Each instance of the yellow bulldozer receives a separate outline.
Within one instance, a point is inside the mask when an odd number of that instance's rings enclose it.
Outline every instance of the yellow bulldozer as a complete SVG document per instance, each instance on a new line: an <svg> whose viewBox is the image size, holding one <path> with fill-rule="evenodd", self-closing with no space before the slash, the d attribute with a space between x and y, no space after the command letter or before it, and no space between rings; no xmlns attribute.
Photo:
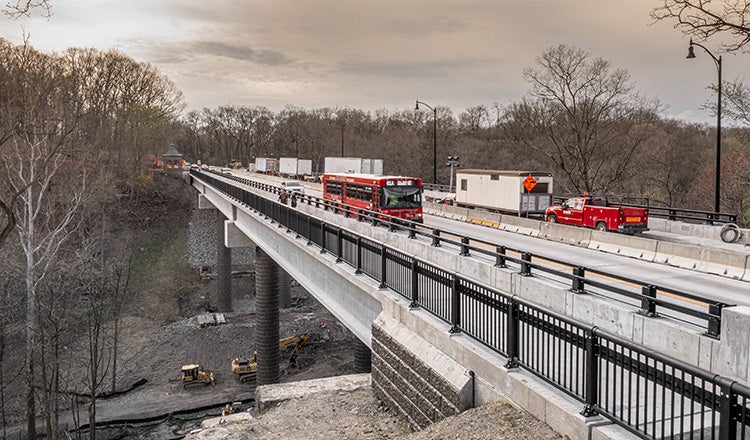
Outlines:
<svg viewBox="0 0 750 440"><path fill-rule="evenodd" d="M202 366L196 364L182 365L181 372L181 381L184 389L185 388L198 385L202 385L206 386L211 384L215 384L213 372L205 372Z"/></svg>
<svg viewBox="0 0 750 440"><path fill-rule="evenodd" d="M232 373L236 374L241 382L250 381L257 379L257 352L254 352L252 357L240 357L234 358L231 365ZM289 337L279 340L279 350L291 344L296 344L293 349L289 359L289 364L296 367L296 359L301 349L308 340L308 334Z"/></svg>

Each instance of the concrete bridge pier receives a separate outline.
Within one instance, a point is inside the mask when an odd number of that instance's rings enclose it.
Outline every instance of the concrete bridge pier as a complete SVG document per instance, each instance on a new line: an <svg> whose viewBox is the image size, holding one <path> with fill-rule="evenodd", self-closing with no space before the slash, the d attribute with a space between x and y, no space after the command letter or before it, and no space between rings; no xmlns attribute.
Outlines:
<svg viewBox="0 0 750 440"><path fill-rule="evenodd" d="M256 339L257 361L257 385L264 385L277 383L280 377L279 322L279 287L280 269L277 263L264 251L259 246L256 250Z"/></svg>
<svg viewBox="0 0 750 440"><path fill-rule="evenodd" d="M287 308L291 306L291 281L292 279L289 273L279 267L278 292L279 290L279 308Z"/></svg>
<svg viewBox="0 0 750 440"><path fill-rule="evenodd" d="M232 302L231 267L232 263L231 252L231 248L226 246L225 237L225 223L226 219L224 215L220 210L216 210L217 252L218 300L218 312L233 312Z"/></svg>

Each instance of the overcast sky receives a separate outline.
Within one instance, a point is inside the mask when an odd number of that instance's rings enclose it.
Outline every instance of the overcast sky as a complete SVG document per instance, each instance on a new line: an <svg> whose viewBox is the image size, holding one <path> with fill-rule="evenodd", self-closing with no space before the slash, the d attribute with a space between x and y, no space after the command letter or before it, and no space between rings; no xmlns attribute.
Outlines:
<svg viewBox="0 0 750 440"><path fill-rule="evenodd" d="M413 108L416 98L433 106L450 106L456 116L468 106L506 104L520 99L530 88L521 75L523 68L534 66L535 60L546 48L563 43L575 46L629 71L639 94L660 99L667 107L665 113L688 121L713 122L713 118L700 106L712 97L706 87L718 79L715 64L704 51L696 49L697 60L686 60L688 40L668 22L653 23L648 14L657 0L180 0L53 0L53 16L49 19L34 17L15 20L0 18L0 36L19 44L24 31L30 34L31 44L42 52L61 51L69 47L93 47L103 50L115 48L140 61L151 63L172 79L183 92L189 110L228 104L266 107L278 112L287 104L306 108L339 107L398 110ZM750 54L723 55L723 79L743 78L750 69Z"/></svg>

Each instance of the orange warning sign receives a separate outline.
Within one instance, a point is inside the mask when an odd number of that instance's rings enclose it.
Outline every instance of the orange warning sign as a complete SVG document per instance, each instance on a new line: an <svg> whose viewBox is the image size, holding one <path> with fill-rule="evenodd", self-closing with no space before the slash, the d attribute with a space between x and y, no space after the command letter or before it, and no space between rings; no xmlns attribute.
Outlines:
<svg viewBox="0 0 750 440"><path fill-rule="evenodd" d="M531 192L533 188L537 185L537 181L532 177L534 176L529 175L523 182L524 187L526 188L527 192Z"/></svg>

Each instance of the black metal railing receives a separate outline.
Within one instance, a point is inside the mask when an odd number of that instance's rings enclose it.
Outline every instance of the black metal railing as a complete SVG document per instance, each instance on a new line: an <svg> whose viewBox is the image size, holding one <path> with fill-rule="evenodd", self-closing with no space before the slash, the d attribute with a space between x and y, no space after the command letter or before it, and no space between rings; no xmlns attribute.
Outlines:
<svg viewBox="0 0 750 440"><path fill-rule="evenodd" d="M583 403L582 414L587 416L601 414L641 438L690 437L720 439L746 438L750 424L750 388L654 351L592 326L586 325L474 280L445 270L419 258L404 253L387 245L250 192L210 175L196 173L194 177L241 202L278 225L319 246L321 251L334 255L337 262L345 263L410 301L410 306L422 308L450 325L450 332L462 332L506 357L508 368L521 367ZM521 274L529 274L535 265L527 253L519 258ZM583 280L580 270L573 278L578 284ZM308 198L307 203L322 203Z"/></svg>
<svg viewBox="0 0 750 440"><path fill-rule="evenodd" d="M373 225L385 224L393 231L399 226L408 228L410 238L422 237L430 241L433 246L450 246L457 249L460 255L486 259L501 268L511 264L519 267L522 275L545 274L560 280L568 280L572 291L581 294L597 294L610 297L615 296L630 306L638 306L638 312L647 316L667 316L696 325L704 329L706 335L715 338L720 338L721 310L732 305L703 296L608 272L556 258L532 253L522 249L501 245L497 243L465 236L453 231L442 230L369 211L347 207L333 201L308 195L299 195L300 202L354 217L361 221L370 221ZM210 176L214 175L277 195L284 189L263 182L226 175L196 172L196 175ZM611 284L614 279L618 284Z"/></svg>

